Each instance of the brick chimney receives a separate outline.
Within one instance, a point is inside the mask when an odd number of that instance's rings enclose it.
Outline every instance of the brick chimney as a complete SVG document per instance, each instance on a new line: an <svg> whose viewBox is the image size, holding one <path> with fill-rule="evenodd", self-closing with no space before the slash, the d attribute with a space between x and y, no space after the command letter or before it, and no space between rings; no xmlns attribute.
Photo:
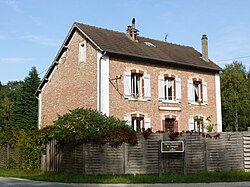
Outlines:
<svg viewBox="0 0 250 187"><path fill-rule="evenodd" d="M209 61L208 56L208 39L206 35L207 34L203 34L201 39L202 41L202 59L207 62Z"/></svg>
<svg viewBox="0 0 250 187"><path fill-rule="evenodd" d="M127 35L131 40L136 41L138 42L137 38L139 30L138 31L135 27L135 18L133 18L132 21L132 26L128 26L127 29Z"/></svg>

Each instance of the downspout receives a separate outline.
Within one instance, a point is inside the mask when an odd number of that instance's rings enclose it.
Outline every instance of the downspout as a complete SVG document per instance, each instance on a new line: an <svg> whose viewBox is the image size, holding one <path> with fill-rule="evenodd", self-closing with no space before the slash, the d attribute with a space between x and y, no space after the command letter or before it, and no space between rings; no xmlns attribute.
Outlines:
<svg viewBox="0 0 250 187"><path fill-rule="evenodd" d="M102 92L101 90L102 88L101 80L102 76L101 78L102 73L101 70L102 72L101 65L101 61L106 54L107 53L105 50L99 60L99 81L98 79L99 83L99 99L98 97L99 102L98 111L101 112L102 112L101 108L102 104L102 94L101 96Z"/></svg>

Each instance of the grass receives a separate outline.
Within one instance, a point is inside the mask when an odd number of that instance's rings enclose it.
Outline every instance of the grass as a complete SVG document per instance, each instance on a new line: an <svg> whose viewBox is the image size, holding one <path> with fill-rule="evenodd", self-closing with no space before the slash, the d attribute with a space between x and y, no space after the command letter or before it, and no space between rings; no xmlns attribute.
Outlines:
<svg viewBox="0 0 250 187"><path fill-rule="evenodd" d="M87 175L64 173L47 172L35 171L28 171L8 169L0 169L0 177L12 177L29 179L33 180L54 182L71 183L105 183L109 184L120 183L176 183L200 183L223 182L231 182L246 181L250 181L250 173L245 172L241 171L219 172L211 172L191 174L185 174L187 175L174 173L168 174L164 174L160 176L156 174L138 175Z"/></svg>

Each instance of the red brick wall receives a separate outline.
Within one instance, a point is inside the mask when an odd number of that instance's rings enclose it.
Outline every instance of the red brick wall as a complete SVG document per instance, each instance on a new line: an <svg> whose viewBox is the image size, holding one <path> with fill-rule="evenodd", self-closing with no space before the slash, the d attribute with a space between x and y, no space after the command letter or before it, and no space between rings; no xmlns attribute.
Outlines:
<svg viewBox="0 0 250 187"><path fill-rule="evenodd" d="M88 107L97 108L97 54L95 48L87 41L87 57L86 63L79 63L78 57L79 53L79 44L85 40L77 32L73 38L68 48L66 58L62 59L60 63L54 70L53 74L50 78L48 82L43 88L42 93L42 125L50 124L53 120L57 119L57 114L62 114L66 113L69 109L73 109L79 107Z"/></svg>
<svg viewBox="0 0 250 187"><path fill-rule="evenodd" d="M142 102L140 101L129 101L128 99L124 99L113 86L110 86L110 115L113 115L123 119L126 114L133 112L139 112L146 113L151 119L151 126L153 131L161 130L162 120L164 117L164 115L172 114L177 116L179 128L177 129L180 131L184 130L188 130L188 119L196 115L207 117L212 115L212 119L211 123L216 123L216 111L215 88L215 76L211 73L207 73L191 70L179 69L171 67L167 67L157 65L151 66L145 65L145 63L136 61L116 59L117 58L110 58L110 79L120 75L123 75L125 71L130 72L131 69L139 69L143 71L151 76L151 101ZM161 103L158 99L158 76L161 74L172 74L176 76L181 79L182 93L182 102L178 104L171 104ZM207 83L208 87L208 105L204 106L196 106L188 104L187 80L193 78L200 78L204 79ZM181 107L181 111L160 111L158 106L166 106ZM124 93L123 81L124 82L123 78L117 82L120 93Z"/></svg>

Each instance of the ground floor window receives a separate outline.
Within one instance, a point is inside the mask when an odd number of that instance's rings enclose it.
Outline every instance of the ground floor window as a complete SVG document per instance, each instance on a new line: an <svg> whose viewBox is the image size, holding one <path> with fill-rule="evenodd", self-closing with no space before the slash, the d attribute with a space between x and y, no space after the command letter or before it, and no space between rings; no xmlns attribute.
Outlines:
<svg viewBox="0 0 250 187"><path fill-rule="evenodd" d="M141 132L144 127L144 118L140 117L132 117L132 126L135 131L140 132Z"/></svg>

